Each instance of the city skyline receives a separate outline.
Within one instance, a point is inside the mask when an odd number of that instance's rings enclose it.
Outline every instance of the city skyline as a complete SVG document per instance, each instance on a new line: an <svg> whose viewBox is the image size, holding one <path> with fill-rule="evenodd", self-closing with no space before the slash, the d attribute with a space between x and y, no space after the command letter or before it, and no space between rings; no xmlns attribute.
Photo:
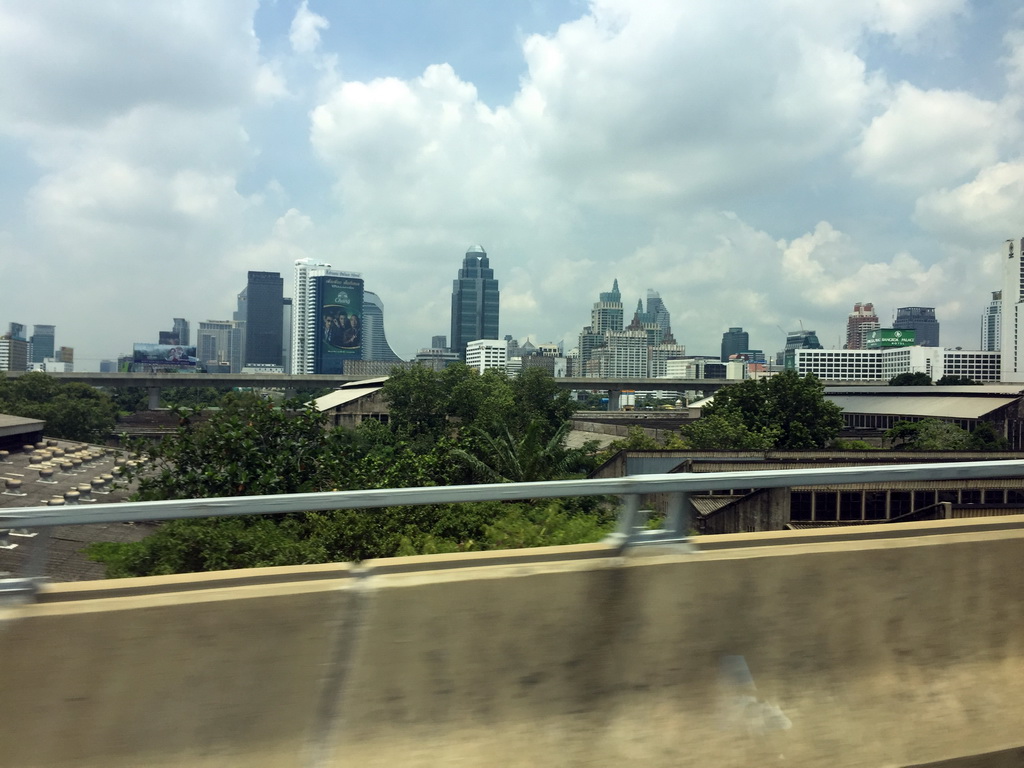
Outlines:
<svg viewBox="0 0 1024 768"><path fill-rule="evenodd" d="M140 329L165 329L167 317L229 318L244 270L286 273L297 258L324 260L365 275L388 307L388 341L405 360L445 330L453 250L479 240L502 258L502 330L518 337L571 342L596 295L618 274L623 295L637 296L652 287L672 309L674 336L693 353L713 354L724 329L742 326L759 349L780 349L789 330L814 327L829 347L844 337L843 319L857 300L871 299L884 327L898 306L935 306L945 345L976 347L978 314L1000 282L1001 244L1018 233L1024 202L1021 95L1024 85L1024 18L1010 2L852 3L826 13L812 0L758 6L614 0L452 4L431 0L387 10L318 2L224 3L175 0L158 4L0 3L0 61L6 80L0 99L0 189L8 203L0 213L0 305L11 320L55 325L83 371L130 349Z"/></svg>

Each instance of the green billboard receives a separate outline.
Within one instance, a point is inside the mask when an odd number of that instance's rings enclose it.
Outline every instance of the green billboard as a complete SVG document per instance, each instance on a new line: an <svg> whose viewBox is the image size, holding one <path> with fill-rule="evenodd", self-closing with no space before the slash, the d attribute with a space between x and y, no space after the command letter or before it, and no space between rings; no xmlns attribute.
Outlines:
<svg viewBox="0 0 1024 768"><path fill-rule="evenodd" d="M914 346L916 342L916 331L912 329L895 329L887 328L869 331L866 337L866 348L871 349L878 349L899 347Z"/></svg>
<svg viewBox="0 0 1024 768"><path fill-rule="evenodd" d="M316 278L316 303L319 318L316 373L343 373L344 359L361 359L362 332L363 279L353 276L321 276Z"/></svg>

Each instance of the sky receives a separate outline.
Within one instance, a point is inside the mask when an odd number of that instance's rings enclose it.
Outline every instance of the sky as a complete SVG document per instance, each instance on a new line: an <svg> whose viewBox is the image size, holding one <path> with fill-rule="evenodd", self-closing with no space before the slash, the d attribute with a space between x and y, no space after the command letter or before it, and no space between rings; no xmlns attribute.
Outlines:
<svg viewBox="0 0 1024 768"><path fill-rule="evenodd" d="M282 272L289 296L293 262L308 256L359 273L384 302L387 339L404 359L449 330L451 286L468 245L483 244L501 287L500 334L574 347L598 294L618 278L628 318L648 289L658 290L671 313L674 336L692 354L717 354L723 330L742 325L755 349L781 350L787 330L815 329L826 347L840 345L853 302L873 302L884 327L899 306L935 306L944 346L979 347L980 314L999 285L1004 240L1024 236L1024 12L1016 0L769 0L476 0L265 0L164 0L139 4L114 0L0 0L0 329L10 322L57 325L57 344L75 347L76 370L90 370L171 328L171 318L229 319L249 270Z"/></svg>

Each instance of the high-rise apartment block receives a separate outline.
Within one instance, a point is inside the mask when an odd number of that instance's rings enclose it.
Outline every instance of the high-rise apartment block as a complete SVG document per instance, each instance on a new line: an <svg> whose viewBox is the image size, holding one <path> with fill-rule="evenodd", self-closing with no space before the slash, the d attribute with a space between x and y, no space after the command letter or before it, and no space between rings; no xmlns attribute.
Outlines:
<svg viewBox="0 0 1024 768"><path fill-rule="evenodd" d="M482 246L474 245L467 250L463 263L453 284L451 318L451 349L465 361L466 348L469 341L480 339L499 339L499 285L490 266L487 254Z"/></svg>
<svg viewBox="0 0 1024 768"><path fill-rule="evenodd" d="M872 303L858 303L854 305L853 311L848 315L845 349L866 349L866 340L869 332L880 328L879 320Z"/></svg>
<svg viewBox="0 0 1024 768"><path fill-rule="evenodd" d="M916 344L920 346L935 347L940 346L940 323L936 320L934 307L902 307L897 309L896 319L893 324L894 329L912 329L916 331Z"/></svg>
<svg viewBox="0 0 1024 768"><path fill-rule="evenodd" d="M992 298L981 319L981 343L980 350L985 351L1000 351L1001 347L1002 295L1002 291L993 291Z"/></svg>
<svg viewBox="0 0 1024 768"><path fill-rule="evenodd" d="M740 327L730 327L722 336L720 360L727 361L733 355L742 353L749 349L749 334Z"/></svg>
<svg viewBox="0 0 1024 768"><path fill-rule="evenodd" d="M596 361L597 375L603 378L646 378L648 374L648 346L647 334L643 331L623 330L618 332L608 331L605 335L605 346L595 351L592 360Z"/></svg>

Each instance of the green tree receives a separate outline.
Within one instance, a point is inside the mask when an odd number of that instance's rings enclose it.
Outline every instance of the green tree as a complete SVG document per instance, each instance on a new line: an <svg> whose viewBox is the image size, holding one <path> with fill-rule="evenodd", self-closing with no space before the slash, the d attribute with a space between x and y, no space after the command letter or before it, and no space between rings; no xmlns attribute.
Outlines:
<svg viewBox="0 0 1024 768"><path fill-rule="evenodd" d="M928 374L921 372L915 372L911 373L902 373L891 378L888 383L891 386L928 386L932 384L932 381Z"/></svg>
<svg viewBox="0 0 1024 768"><path fill-rule="evenodd" d="M971 449L971 438L968 432L953 424L935 419L926 419L914 422L899 421L883 435L894 448L918 451L962 451Z"/></svg>
<svg viewBox="0 0 1024 768"><path fill-rule="evenodd" d="M974 430L970 434L969 448L972 450L983 451L1002 451L1009 450L1009 442L1005 437L997 432L991 423L985 421L981 421L976 425Z"/></svg>
<svg viewBox="0 0 1024 768"><path fill-rule="evenodd" d="M182 411L182 422L175 434L144 448L152 460L151 467L138 476L137 494L138 500L154 500L312 492L345 483L347 476L344 460L346 433L325 430L323 416L310 407L290 412L248 393L233 393L224 397L220 410L201 423L194 421L188 412Z"/></svg>
<svg viewBox="0 0 1024 768"><path fill-rule="evenodd" d="M16 378L0 380L0 413L44 420L46 434L55 437L102 444L113 432L118 408L108 395L96 388L81 383L61 381L43 372L32 372Z"/></svg>
<svg viewBox="0 0 1024 768"><path fill-rule="evenodd" d="M767 426L756 431L747 426L740 410L732 409L706 415L681 429L687 446L696 450L759 451L769 450L775 446L779 438L780 430L775 426Z"/></svg>
<svg viewBox="0 0 1024 768"><path fill-rule="evenodd" d="M968 377L951 375L946 374L939 378L935 383L937 386L953 386L978 385L978 382Z"/></svg>
<svg viewBox="0 0 1024 768"><path fill-rule="evenodd" d="M794 450L822 448L837 436L843 425L841 408L825 398L823 384L811 374L802 377L793 371L785 371L769 378L746 380L738 384L724 387L716 394L713 402L704 406L701 421L712 416L722 417L722 421L710 423L736 434L737 439L747 439L742 432L736 433L737 425L742 425L750 433L761 436L771 448Z"/></svg>
<svg viewBox="0 0 1024 768"><path fill-rule="evenodd" d="M546 426L540 418L535 418L522 433L514 433L510 427L502 425L495 433L473 428L479 439L475 454L460 448L455 449L454 455L466 463L478 480L485 482L527 482L557 479L585 471L592 463L590 452L584 449L570 449L565 446L565 438L572 425L567 420L552 436L545 438Z"/></svg>

